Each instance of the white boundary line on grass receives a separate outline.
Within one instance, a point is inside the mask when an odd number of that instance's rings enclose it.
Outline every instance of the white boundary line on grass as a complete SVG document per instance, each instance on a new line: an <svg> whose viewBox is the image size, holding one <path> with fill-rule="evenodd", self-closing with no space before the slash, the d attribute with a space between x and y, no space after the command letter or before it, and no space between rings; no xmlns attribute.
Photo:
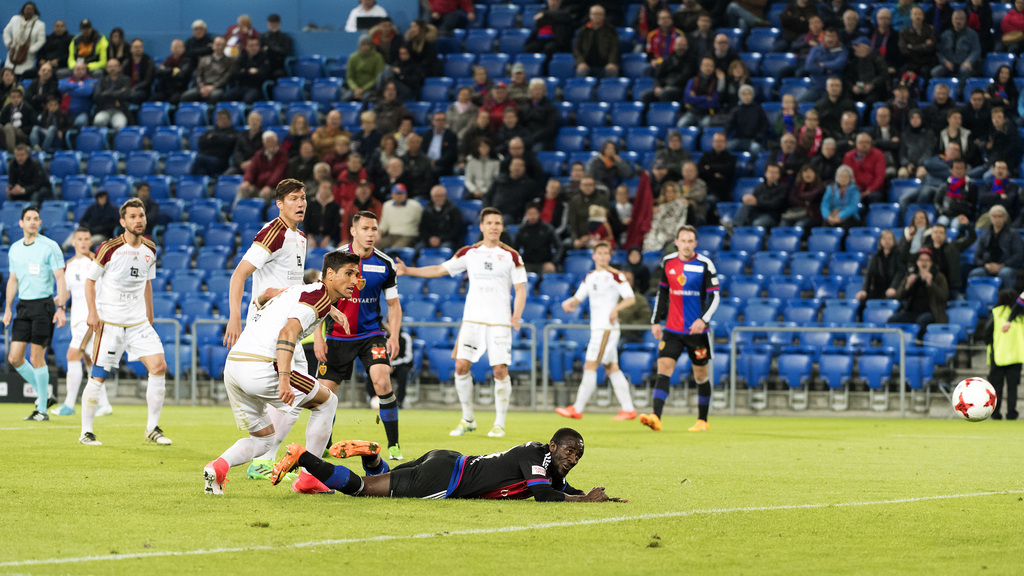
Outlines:
<svg viewBox="0 0 1024 576"><path fill-rule="evenodd" d="M584 526L632 521L736 513L854 507L908 503L1024 493L1024 489L975 493L914 497L886 500L854 502L800 504L787 505L693 510L560 522L553 522L528 525L423 533L411 535L383 535L359 538L321 540L281 545L263 545L178 551L161 551L33 560L2 562L0 567L12 567L54 564L65 564L165 557L193 556L268 550L297 549L375 542L436 538L440 537L485 535L554 528Z"/></svg>

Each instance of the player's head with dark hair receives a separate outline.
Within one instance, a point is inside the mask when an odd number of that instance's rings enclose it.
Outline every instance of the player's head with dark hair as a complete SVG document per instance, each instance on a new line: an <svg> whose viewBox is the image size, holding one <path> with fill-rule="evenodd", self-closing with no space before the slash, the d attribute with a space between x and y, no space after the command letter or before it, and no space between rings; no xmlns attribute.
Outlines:
<svg viewBox="0 0 1024 576"><path fill-rule="evenodd" d="M88 227L83 226L79 226L74 230L74 234L81 233L87 233L91 235L91 232Z"/></svg>
<svg viewBox="0 0 1024 576"><path fill-rule="evenodd" d="M359 266L360 258L356 253L338 250L325 254L323 262L323 273L322 282L328 293L328 297L332 300L339 298L351 298L359 279Z"/></svg>
<svg viewBox="0 0 1024 576"><path fill-rule="evenodd" d="M20 219L24 220L26 213L30 212L34 212L39 216L39 208L35 205L29 205L22 209L20 216Z"/></svg>
<svg viewBox="0 0 1024 576"><path fill-rule="evenodd" d="M335 250L328 253L324 256L322 271L325 276L328 270L336 272L346 265L354 265L358 267L360 260L359 256L351 252Z"/></svg>
<svg viewBox="0 0 1024 576"><path fill-rule="evenodd" d="M604 249L611 250L611 246L609 242L603 240L594 244L592 250L595 252L600 249Z"/></svg>
<svg viewBox="0 0 1024 576"><path fill-rule="evenodd" d="M479 221L482 224L487 216L492 215L496 215L502 217L501 211L496 208L492 207L487 207L480 212Z"/></svg>
<svg viewBox="0 0 1024 576"><path fill-rule="evenodd" d="M377 215L371 211L364 210L358 212L353 215L352 220L352 225L356 226L360 220L365 219L378 220Z"/></svg>
<svg viewBox="0 0 1024 576"><path fill-rule="evenodd" d="M564 427L556 431L550 441L556 444L556 445L563 446L571 439L575 439L582 443L583 439L581 434L575 430L567 427Z"/></svg>
<svg viewBox="0 0 1024 576"><path fill-rule="evenodd" d="M305 195L305 186L301 181L291 178L287 178L280 181L276 187L276 201L283 202L288 195L296 191L300 191Z"/></svg>
<svg viewBox="0 0 1024 576"><path fill-rule="evenodd" d="M129 208L138 208L143 210L143 214L145 211L145 205L140 199L136 198L131 198L122 204L119 210L119 215L121 219L124 219Z"/></svg>
<svg viewBox="0 0 1024 576"><path fill-rule="evenodd" d="M1012 307L1017 299L1017 294L1014 290L1004 288L1004 289L999 290L994 307L1006 306L1007 307Z"/></svg>
<svg viewBox="0 0 1024 576"><path fill-rule="evenodd" d="M688 225L683 225L678 228L676 236L678 237L682 232L691 232L696 238L697 232L696 227L686 224Z"/></svg>

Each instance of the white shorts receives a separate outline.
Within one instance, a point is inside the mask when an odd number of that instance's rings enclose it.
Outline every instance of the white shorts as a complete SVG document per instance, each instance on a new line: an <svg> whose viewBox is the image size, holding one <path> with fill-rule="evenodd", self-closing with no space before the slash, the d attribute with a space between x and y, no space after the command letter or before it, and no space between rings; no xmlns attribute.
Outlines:
<svg viewBox="0 0 1024 576"><path fill-rule="evenodd" d="M158 335L151 324L146 322L141 324L127 328L106 324L101 325L100 331L94 336L95 348L92 357L94 365L110 370L118 367L122 354L127 353L129 362L138 360L144 357L155 355L163 356L164 350Z"/></svg>
<svg viewBox="0 0 1024 576"><path fill-rule="evenodd" d="M316 396L319 390L319 383L308 374L292 371L291 382L295 398L292 405L287 405L279 399L279 378L274 363L258 361L239 361L230 359L225 362L224 377L225 386L235 420L239 430L253 432L264 429L272 424L267 411L268 406L273 406L284 412L288 412L304 404L308 399Z"/></svg>
<svg viewBox="0 0 1024 576"><path fill-rule="evenodd" d="M464 321L461 326L456 344L456 359L468 360L474 363L480 359L486 350L488 356L489 365L494 366L511 364L511 326L493 326Z"/></svg>
<svg viewBox="0 0 1024 576"><path fill-rule="evenodd" d="M592 330L585 357L585 360L589 362L597 362L602 365L606 365L618 362L618 353L617 349L620 336L620 330L616 329L608 330Z"/></svg>
<svg viewBox="0 0 1024 576"><path fill-rule="evenodd" d="M71 338L69 346L70 349L79 349L87 356L91 356L94 352L93 347L95 339L93 334L85 321L82 321L71 326ZM83 341L87 335L89 340Z"/></svg>

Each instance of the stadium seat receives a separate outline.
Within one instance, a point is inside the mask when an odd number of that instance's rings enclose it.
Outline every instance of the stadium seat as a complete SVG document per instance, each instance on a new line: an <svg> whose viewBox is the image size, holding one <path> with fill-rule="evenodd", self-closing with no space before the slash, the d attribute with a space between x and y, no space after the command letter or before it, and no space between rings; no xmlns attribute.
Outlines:
<svg viewBox="0 0 1024 576"><path fill-rule="evenodd" d="M125 165L125 173L129 176L139 178L152 175L156 172L159 156L158 152L150 151L136 150L128 153Z"/></svg>
<svg viewBox="0 0 1024 576"><path fill-rule="evenodd" d="M114 150L124 154L134 151L138 151L142 149L145 135L145 129L138 126L127 126L117 131L114 137L113 144Z"/></svg>
<svg viewBox="0 0 1024 576"><path fill-rule="evenodd" d="M648 125L660 127L675 127L681 108L679 102L670 102L666 103L658 102L651 104L648 110L646 120ZM699 133L699 129L695 127L689 127L691 135L695 132ZM639 95L634 92L634 98L639 98ZM696 141L696 134L692 140ZM689 150L693 149L691 144ZM685 139L684 137L684 148L685 146Z"/></svg>
<svg viewBox="0 0 1024 576"><path fill-rule="evenodd" d="M173 249L164 250L160 260L160 267L171 271L180 270L188 270L191 266L191 260L194 248L191 246L180 246Z"/></svg>
<svg viewBox="0 0 1024 576"><path fill-rule="evenodd" d="M85 126L80 128L75 142L75 149L86 154L108 149L108 128L100 127Z"/></svg>
<svg viewBox="0 0 1024 576"><path fill-rule="evenodd" d="M555 77L569 79L574 78L575 74L575 62L572 54L568 53L556 53L551 58L548 65L548 74Z"/></svg>
<svg viewBox="0 0 1024 576"><path fill-rule="evenodd" d="M91 176L79 175L69 175L64 177L61 187L61 198L66 201L75 202L84 199L91 199L93 196L93 188L94 180Z"/></svg>
<svg viewBox="0 0 1024 576"><path fill-rule="evenodd" d="M268 101L255 102L252 106L250 112L256 112L262 117L262 127L273 127L282 124L282 105L280 102ZM291 122L283 122L287 125Z"/></svg>
<svg viewBox="0 0 1024 576"><path fill-rule="evenodd" d="M786 305L783 310L783 319L787 322L794 322L805 325L813 323L817 321L818 311L818 306L811 301L806 301L795 299L791 299ZM771 297L771 284L769 287L769 294Z"/></svg>
<svg viewBox="0 0 1024 576"><path fill-rule="evenodd" d="M805 279L798 276L784 276L783 275L770 277L768 285L767 292L769 298L777 298L783 301L787 301L800 298Z"/></svg>
<svg viewBox="0 0 1024 576"><path fill-rule="evenodd" d="M752 28L749 33L746 39L746 49L750 51L767 53L772 51L773 45L776 38L780 33L779 28ZM738 50L738 46L733 48Z"/></svg>
<svg viewBox="0 0 1024 576"><path fill-rule="evenodd" d="M866 227L850 228L846 240L844 252L859 252L867 254L873 254L876 250L879 235L882 231L878 228ZM894 226L887 226L888 229Z"/></svg>
<svg viewBox="0 0 1024 576"><path fill-rule="evenodd" d="M799 101L803 98L812 87L811 78L782 78L780 83L779 92L780 98L786 95L791 95ZM764 67L767 67L767 62Z"/></svg>
<svg viewBox="0 0 1024 576"><path fill-rule="evenodd" d="M842 228L816 227L811 229L811 234L808 240L808 252L834 253L839 251L841 242L844 232Z"/></svg>
<svg viewBox="0 0 1024 576"><path fill-rule="evenodd" d="M1015 67L1015 55L1012 53L989 52L985 54L985 59L983 67L983 75L988 78L993 78L997 72L998 68L1004 65L1009 66L1011 74ZM964 99L966 99L969 94L965 94Z"/></svg>
<svg viewBox="0 0 1024 576"><path fill-rule="evenodd" d="M165 175L175 177L187 176L191 173L191 169L196 157L196 152L186 151L170 152L165 162L164 169Z"/></svg>
<svg viewBox="0 0 1024 576"><path fill-rule="evenodd" d="M208 124L207 120L208 108L206 103L202 102L183 102L178 105L174 118L174 124L186 128L193 128L199 126L203 126Z"/></svg>
<svg viewBox="0 0 1024 576"><path fill-rule="evenodd" d="M479 214L482 209L482 202L479 200L463 200L456 203L462 212L464 222L470 223L479 221Z"/></svg>
<svg viewBox="0 0 1024 576"><path fill-rule="evenodd" d="M890 204L878 203L870 204L865 224L869 228L896 228L899 224L899 214L900 206L896 203Z"/></svg>
<svg viewBox="0 0 1024 576"><path fill-rule="evenodd" d="M152 138L152 149L161 154L166 154L183 150L183 140L185 136L184 128L176 126L161 126L155 128Z"/></svg>
<svg viewBox="0 0 1024 576"><path fill-rule="evenodd" d="M656 358L656 353L651 351L641 350L625 350L619 354L619 367L624 373L631 384L635 386L643 385L644 382L651 377Z"/></svg>
<svg viewBox="0 0 1024 576"><path fill-rule="evenodd" d="M630 128L640 127L642 123L643 113L643 104L639 102L630 102L615 102L612 106L612 113L611 117L614 124L621 127ZM661 130L655 127L642 127L657 138ZM632 149L627 146L627 150L631 150L635 152L643 152L640 150Z"/></svg>
<svg viewBox="0 0 1024 576"><path fill-rule="evenodd" d="M757 275L741 275L729 276L729 297L734 298L739 298L745 300L753 298L759 298L763 289L765 288L765 277Z"/></svg>
<svg viewBox="0 0 1024 576"><path fill-rule="evenodd" d="M505 78L508 74L508 68L511 59L508 54L500 53L481 53L477 58L477 65L484 67L487 71L490 78Z"/></svg>
<svg viewBox="0 0 1024 576"><path fill-rule="evenodd" d="M98 178L117 174L119 153L111 151L97 151L89 154L86 163L86 174Z"/></svg>
<svg viewBox="0 0 1024 576"><path fill-rule="evenodd" d="M525 48L525 44L531 32L530 28L509 28L501 31L498 40L498 52L507 54L514 57L522 53ZM527 78L533 77L527 70ZM540 75L539 69L535 75Z"/></svg>
<svg viewBox="0 0 1024 576"><path fill-rule="evenodd" d="M767 250L771 252L784 252L791 253L799 251L801 240L804 232L803 228L797 227L773 227L767 241Z"/></svg>
<svg viewBox="0 0 1024 576"><path fill-rule="evenodd" d="M800 81L796 83L789 83L789 90L792 90L795 85L806 90L808 83L805 78L783 78L783 76L796 70L797 66L797 55L790 53L778 53L766 52L761 63L761 75L772 78L781 78L780 95L787 93L787 80Z"/></svg>
<svg viewBox="0 0 1024 576"><path fill-rule="evenodd" d="M253 199L243 199L239 200L232 210L231 217L232 221L238 223L240 227L244 228L249 225L262 226L264 222L263 218L264 206L262 199L255 198ZM250 241L246 234L242 234L243 244ZM257 202L249 202L254 199Z"/></svg>
<svg viewBox="0 0 1024 576"><path fill-rule="evenodd" d="M498 31L492 28L478 28L468 30L466 36L464 44L466 52L475 55L480 54L493 53L498 34ZM453 75L445 73L447 75L455 77L464 76L463 74ZM472 75L471 70L468 75Z"/></svg>
<svg viewBox="0 0 1024 576"><path fill-rule="evenodd" d="M628 91L631 83L628 78L614 77L607 77L601 79L598 83L595 95L596 99L600 102L621 102L627 100Z"/></svg>
<svg viewBox="0 0 1024 576"><path fill-rule="evenodd" d="M165 126L170 125L169 114L169 104L165 102L143 102L137 114L137 121L138 125L144 128L148 137L152 137L154 130L157 126Z"/></svg>
<svg viewBox="0 0 1024 576"><path fill-rule="evenodd" d="M344 82L342 78L329 77L327 78L319 78L313 81L310 92L310 100L318 104L322 110L327 110L336 102L340 99L341 91Z"/></svg>
<svg viewBox="0 0 1024 576"><path fill-rule="evenodd" d="M324 67L325 63L325 58L321 55L314 54L314 55L303 56L298 58L294 65L294 72L295 76L303 79L312 81L323 77L325 73Z"/></svg>
<svg viewBox="0 0 1024 576"><path fill-rule="evenodd" d="M750 79L751 86L754 87L758 102L768 102L773 100L775 91L776 79L771 77L755 77Z"/></svg>
<svg viewBox="0 0 1024 576"><path fill-rule="evenodd" d="M585 147L585 141L590 132L586 127L573 126L571 127L564 127L560 128L556 137L555 144L556 149L566 153L583 151Z"/></svg>
<svg viewBox="0 0 1024 576"><path fill-rule="evenodd" d="M841 325L855 323L859 304L855 301L851 301L835 299L831 299L825 301L825 306L822 312L822 321L826 324L836 324Z"/></svg>
<svg viewBox="0 0 1024 576"><path fill-rule="evenodd" d="M738 227L733 230L733 235L730 242L730 251L756 252L760 251L765 233L765 229L761 227L745 226L747 227Z"/></svg>
<svg viewBox="0 0 1024 576"><path fill-rule="evenodd" d="M169 284L171 291L184 295L192 293L200 293L204 277L204 273L198 270L176 270L171 274L171 279ZM187 297L183 297L179 303L184 307L185 303L192 298ZM168 248L172 250L176 251L181 247Z"/></svg>
<svg viewBox="0 0 1024 576"><path fill-rule="evenodd" d="M318 124L318 118L317 116L319 108L316 102L304 101L302 102L290 102L285 113L285 117L290 122L294 115L299 114L305 116L310 126L315 128Z"/></svg>
<svg viewBox="0 0 1024 576"><path fill-rule="evenodd" d="M611 106L607 103L603 102L583 102L578 105L576 116L578 125L584 127L602 127L608 125L607 118L611 110Z"/></svg>
<svg viewBox="0 0 1024 576"><path fill-rule="evenodd" d="M513 59L514 64L523 64L527 77L531 78L543 76L543 71L544 63L546 58L544 54L518 53L505 47L498 48L503 52L511 54L516 54Z"/></svg>
<svg viewBox="0 0 1024 576"><path fill-rule="evenodd" d="M783 275L789 258L785 253L769 252L758 252L753 255L752 264L752 273L756 275L762 275L766 277Z"/></svg>
<svg viewBox="0 0 1024 576"><path fill-rule="evenodd" d="M171 222L177 222L182 220L184 209L184 202L175 198L168 198L163 200L156 200L160 208L157 224L165 226Z"/></svg>
<svg viewBox="0 0 1024 576"><path fill-rule="evenodd" d="M592 78L570 78L565 81L563 92L563 96L566 101L581 102L590 102L593 98L593 93L597 83L596 79Z"/></svg>
<svg viewBox="0 0 1024 576"><path fill-rule="evenodd" d="M987 306L992 306L996 301L1001 282L1000 277L969 277L967 281L966 299L981 302Z"/></svg>
<svg viewBox="0 0 1024 576"><path fill-rule="evenodd" d="M622 55L621 60L621 74L627 78L639 78L648 76L651 68L647 60L646 54L627 53Z"/></svg>
<svg viewBox="0 0 1024 576"><path fill-rule="evenodd" d="M278 79L272 91L272 100L285 104L299 102L305 100L305 79L296 77L284 77ZM291 114L286 117L290 118Z"/></svg>
<svg viewBox="0 0 1024 576"><path fill-rule="evenodd" d="M869 389L873 389L878 390L883 388L883 382L888 380L892 373L893 362L891 357L887 355L864 355L859 358L858 363L858 371L862 378L867 382Z"/></svg>
<svg viewBox="0 0 1024 576"><path fill-rule="evenodd" d="M730 277L744 273L745 268L749 262L750 258L749 253L742 251L728 251L719 253L715 261L716 269L720 275L726 275Z"/></svg>
<svg viewBox="0 0 1024 576"><path fill-rule="evenodd" d="M864 323L873 324L881 326L886 324L891 316L899 309L901 303L897 300L868 300L865 304L865 308L863 312L862 320Z"/></svg>
<svg viewBox="0 0 1024 576"><path fill-rule="evenodd" d="M421 89L421 100L426 102L437 103L447 103L451 101L451 93L454 82L453 78L443 77L426 78Z"/></svg>
<svg viewBox="0 0 1024 576"><path fill-rule="evenodd" d="M209 177L205 176L183 176L177 179L175 196L187 202L208 198Z"/></svg>
<svg viewBox="0 0 1024 576"><path fill-rule="evenodd" d="M865 254L860 252L844 252L840 253L833 253L829 261L829 273L832 275L846 276L861 275L862 262L865 260Z"/></svg>
<svg viewBox="0 0 1024 576"><path fill-rule="evenodd" d="M172 179L168 176L162 175L148 175L139 179L150 186L150 195L153 200L165 200L171 198L171 183Z"/></svg>
<svg viewBox="0 0 1024 576"><path fill-rule="evenodd" d="M807 354L800 354L789 353L778 356L778 369L780 377L789 388L800 388L808 384L811 377L812 361L812 356Z"/></svg>

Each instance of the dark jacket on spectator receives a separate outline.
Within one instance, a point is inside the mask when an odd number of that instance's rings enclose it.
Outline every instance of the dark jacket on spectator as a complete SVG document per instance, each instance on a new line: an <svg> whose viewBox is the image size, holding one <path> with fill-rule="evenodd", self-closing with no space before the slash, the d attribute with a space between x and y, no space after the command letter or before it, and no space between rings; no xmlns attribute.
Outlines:
<svg viewBox="0 0 1024 576"><path fill-rule="evenodd" d="M80 221L81 225L89 228L91 234L96 235L103 235L109 238L114 236L114 232L119 223L120 216L117 208L109 202L101 206L97 201L87 208Z"/></svg>
<svg viewBox="0 0 1024 576"><path fill-rule="evenodd" d="M895 245L887 256L881 249L871 256L864 277L862 288L867 294L866 299L886 299L886 289L895 288L894 284L899 276L905 272L906 265L902 251Z"/></svg>
<svg viewBox="0 0 1024 576"><path fill-rule="evenodd" d="M29 134L33 126L37 123L38 117L38 113L27 100L24 99L18 110L21 115L21 122L20 129L25 135ZM13 105L9 103L0 110L0 126L12 123L12 118L15 112ZM13 150L9 152L13 153Z"/></svg>
<svg viewBox="0 0 1024 576"><path fill-rule="evenodd" d="M432 169L429 158L427 158L425 149L421 146L419 153L415 156L410 156L408 153L400 157L404 166L403 174L409 183L408 192L410 197L415 198L425 197L429 196L430 187L434 184L434 179Z"/></svg>
<svg viewBox="0 0 1024 576"><path fill-rule="evenodd" d="M173 99L175 94L179 98L182 93L187 90L188 86L192 79L195 63L186 53L179 58L169 57L163 60L160 65L155 68L155 77L159 81L155 93L164 99Z"/></svg>
<svg viewBox="0 0 1024 576"><path fill-rule="evenodd" d="M331 238L332 243L336 246L340 245L341 237L341 207L333 201L324 206L314 199L307 204L306 214L303 223L303 229L307 234L315 236L327 236Z"/></svg>
<svg viewBox="0 0 1024 576"><path fill-rule="evenodd" d="M255 88L260 89L266 80L271 79L270 74L270 64L267 55L263 51L259 52L254 56L250 56L248 52L243 50L237 59L230 77L229 84L235 87L243 87L249 89ZM255 72L251 71L255 68Z"/></svg>
<svg viewBox="0 0 1024 576"><path fill-rule="evenodd" d="M21 185L25 190L25 194L21 196L9 194L6 199L12 200L37 201L41 198L51 196L51 185L45 169L37 159L30 154L23 166L19 165L12 154L8 164L8 186Z"/></svg>
<svg viewBox="0 0 1024 576"><path fill-rule="evenodd" d="M222 169L226 169L233 153L237 150L237 145L240 139L240 133L232 126L223 129L213 125L198 137L198 151L202 154L216 157L221 163ZM243 158L248 160L255 153L254 151ZM241 161L236 162L239 166Z"/></svg>
<svg viewBox="0 0 1024 576"><path fill-rule="evenodd" d="M285 72L284 64L286 59L293 55L293 42L291 37L285 33L280 31L276 32L266 31L259 35L261 50L266 55L271 68L268 75L272 78L278 77Z"/></svg>
<svg viewBox="0 0 1024 576"><path fill-rule="evenodd" d="M987 263L999 263L1009 267L1019 269L1024 267L1024 245L1019 234L1007 224L998 234L994 234L991 228L985 230L981 233L975 253L974 264L977 268ZM1002 254L997 257L996 251Z"/></svg>
<svg viewBox="0 0 1024 576"><path fill-rule="evenodd" d="M40 111L44 110L46 101L49 96L60 96L58 85L58 81L55 76L51 76L46 82L41 84L37 78L32 81L25 93L25 100L30 103L35 110Z"/></svg>
<svg viewBox="0 0 1024 576"><path fill-rule="evenodd" d="M726 128L726 132L729 138L750 139L760 142L766 140L770 128L767 116L760 104L753 102L749 105L741 104L734 108L730 114Z"/></svg>
<svg viewBox="0 0 1024 576"><path fill-rule="evenodd" d="M808 19L812 16L818 15L818 10L817 3L812 0L807 1L807 6L801 7L795 0L791 0L779 17L782 29L782 35L787 41L791 42L808 32Z"/></svg>
<svg viewBox="0 0 1024 576"><path fill-rule="evenodd" d="M708 184L709 192L720 199L731 198L731 189L736 163L736 157L726 150L720 153L712 149L704 152L698 163L699 173L700 178Z"/></svg>
<svg viewBox="0 0 1024 576"><path fill-rule="evenodd" d="M920 33L914 30L913 25L908 25L900 30L899 45L905 68L919 73L923 72L928 73L930 67L936 64L936 53L939 41L938 35L927 21L922 24L922 29ZM931 44L926 44L927 40L932 40Z"/></svg>
<svg viewBox="0 0 1024 576"><path fill-rule="evenodd" d="M558 111L549 98L545 97L540 100L528 102L526 106L520 107L520 125L524 127L529 131L532 142L542 144L545 150L553 149L559 123Z"/></svg>
<svg viewBox="0 0 1024 576"><path fill-rule="evenodd" d="M609 208L609 194L602 190L596 188L593 193L588 196L582 193L578 193L571 198L569 202L568 213L568 225L571 237L574 239L589 235L589 207L592 205L598 205L605 208ZM609 209L609 215L615 210Z"/></svg>
<svg viewBox="0 0 1024 576"><path fill-rule="evenodd" d="M527 175L517 180L512 179L506 174L502 174L495 180L490 189L483 197L483 206L496 208L511 218L511 223L517 223L521 221L527 203L541 195L544 189Z"/></svg>
<svg viewBox="0 0 1024 576"><path fill-rule="evenodd" d="M465 227L461 211L456 205L447 199L445 203L439 210L431 202L423 209L420 222L420 241L427 243L430 238L435 236L441 239L442 243L449 242L457 246L462 246L465 234Z"/></svg>
<svg viewBox="0 0 1024 576"><path fill-rule="evenodd" d="M97 111L110 110L117 110L127 114L130 102L128 98L129 94L130 84L128 77L124 73L120 73L116 79L112 79L107 73L98 80L96 86L93 96L93 100L96 106Z"/></svg>
<svg viewBox="0 0 1024 576"><path fill-rule="evenodd" d="M616 29L607 22L599 29L593 29L588 21L577 33L573 46L573 54L576 65L585 63L593 67L603 67L608 64L619 64L619 39Z"/></svg>
<svg viewBox="0 0 1024 576"><path fill-rule="evenodd" d="M781 220L781 216L788 206L788 191L781 181L773 185L769 185L765 182L761 182L754 190L752 194L757 200L757 205L752 207L751 206L750 215L751 221L762 215L770 215L777 221Z"/></svg>
<svg viewBox="0 0 1024 576"><path fill-rule="evenodd" d="M208 33L202 37L198 39L193 36L188 38L185 42L185 53L191 60L196 65L202 57L212 54L212 45L213 37Z"/></svg>
<svg viewBox="0 0 1024 576"><path fill-rule="evenodd" d="M952 219L964 214L972 223L976 216L975 209L978 197L978 187L968 175L962 184L958 194L949 189L952 178L947 179L947 184L939 188L935 195L934 204L938 216L945 216Z"/></svg>
<svg viewBox="0 0 1024 576"><path fill-rule="evenodd" d="M54 71L67 68L69 50L72 39L72 35L66 31L61 36L54 33L47 34L44 45L37 54L37 62L45 60L57 60L57 65Z"/></svg>
<svg viewBox="0 0 1024 576"><path fill-rule="evenodd" d="M560 243L557 238L554 229L550 224L538 219L534 224L522 224L515 237L513 246L521 255L526 267L539 266L548 262L557 263Z"/></svg>
<svg viewBox="0 0 1024 576"><path fill-rule="evenodd" d="M826 94L814 104L814 109L818 111L819 115L819 124L823 129L832 134L840 132L840 122L842 114L847 111L856 112L856 107L850 99L844 96L840 96L838 100L833 102Z"/></svg>
<svg viewBox="0 0 1024 576"><path fill-rule="evenodd" d="M238 132L236 142L232 157L234 162L235 167L240 167L243 162L251 160L256 153L262 148L262 130L251 136L250 137L249 130Z"/></svg>
<svg viewBox="0 0 1024 576"><path fill-rule="evenodd" d="M1020 202L1018 186L1008 178L998 183L1002 188L1002 194L996 190L996 180L981 187L984 191L980 192L978 201L980 213L985 213L993 206L998 204L1007 209L1011 221L1015 220L1019 213L1020 209Z"/></svg>
<svg viewBox="0 0 1024 576"><path fill-rule="evenodd" d="M129 56L123 63L121 74L129 79L129 84L131 89L141 91L148 96L151 92L155 73L155 67L153 59L147 54L144 53L141 58L137 66L138 70L135 72L134 83L132 83L133 77L133 69L136 65L133 59Z"/></svg>
<svg viewBox="0 0 1024 576"><path fill-rule="evenodd" d="M912 164L919 167L930 157L934 155L938 140L933 131L924 122L920 127L916 128L910 126L901 134L900 152L899 157L902 164Z"/></svg>

